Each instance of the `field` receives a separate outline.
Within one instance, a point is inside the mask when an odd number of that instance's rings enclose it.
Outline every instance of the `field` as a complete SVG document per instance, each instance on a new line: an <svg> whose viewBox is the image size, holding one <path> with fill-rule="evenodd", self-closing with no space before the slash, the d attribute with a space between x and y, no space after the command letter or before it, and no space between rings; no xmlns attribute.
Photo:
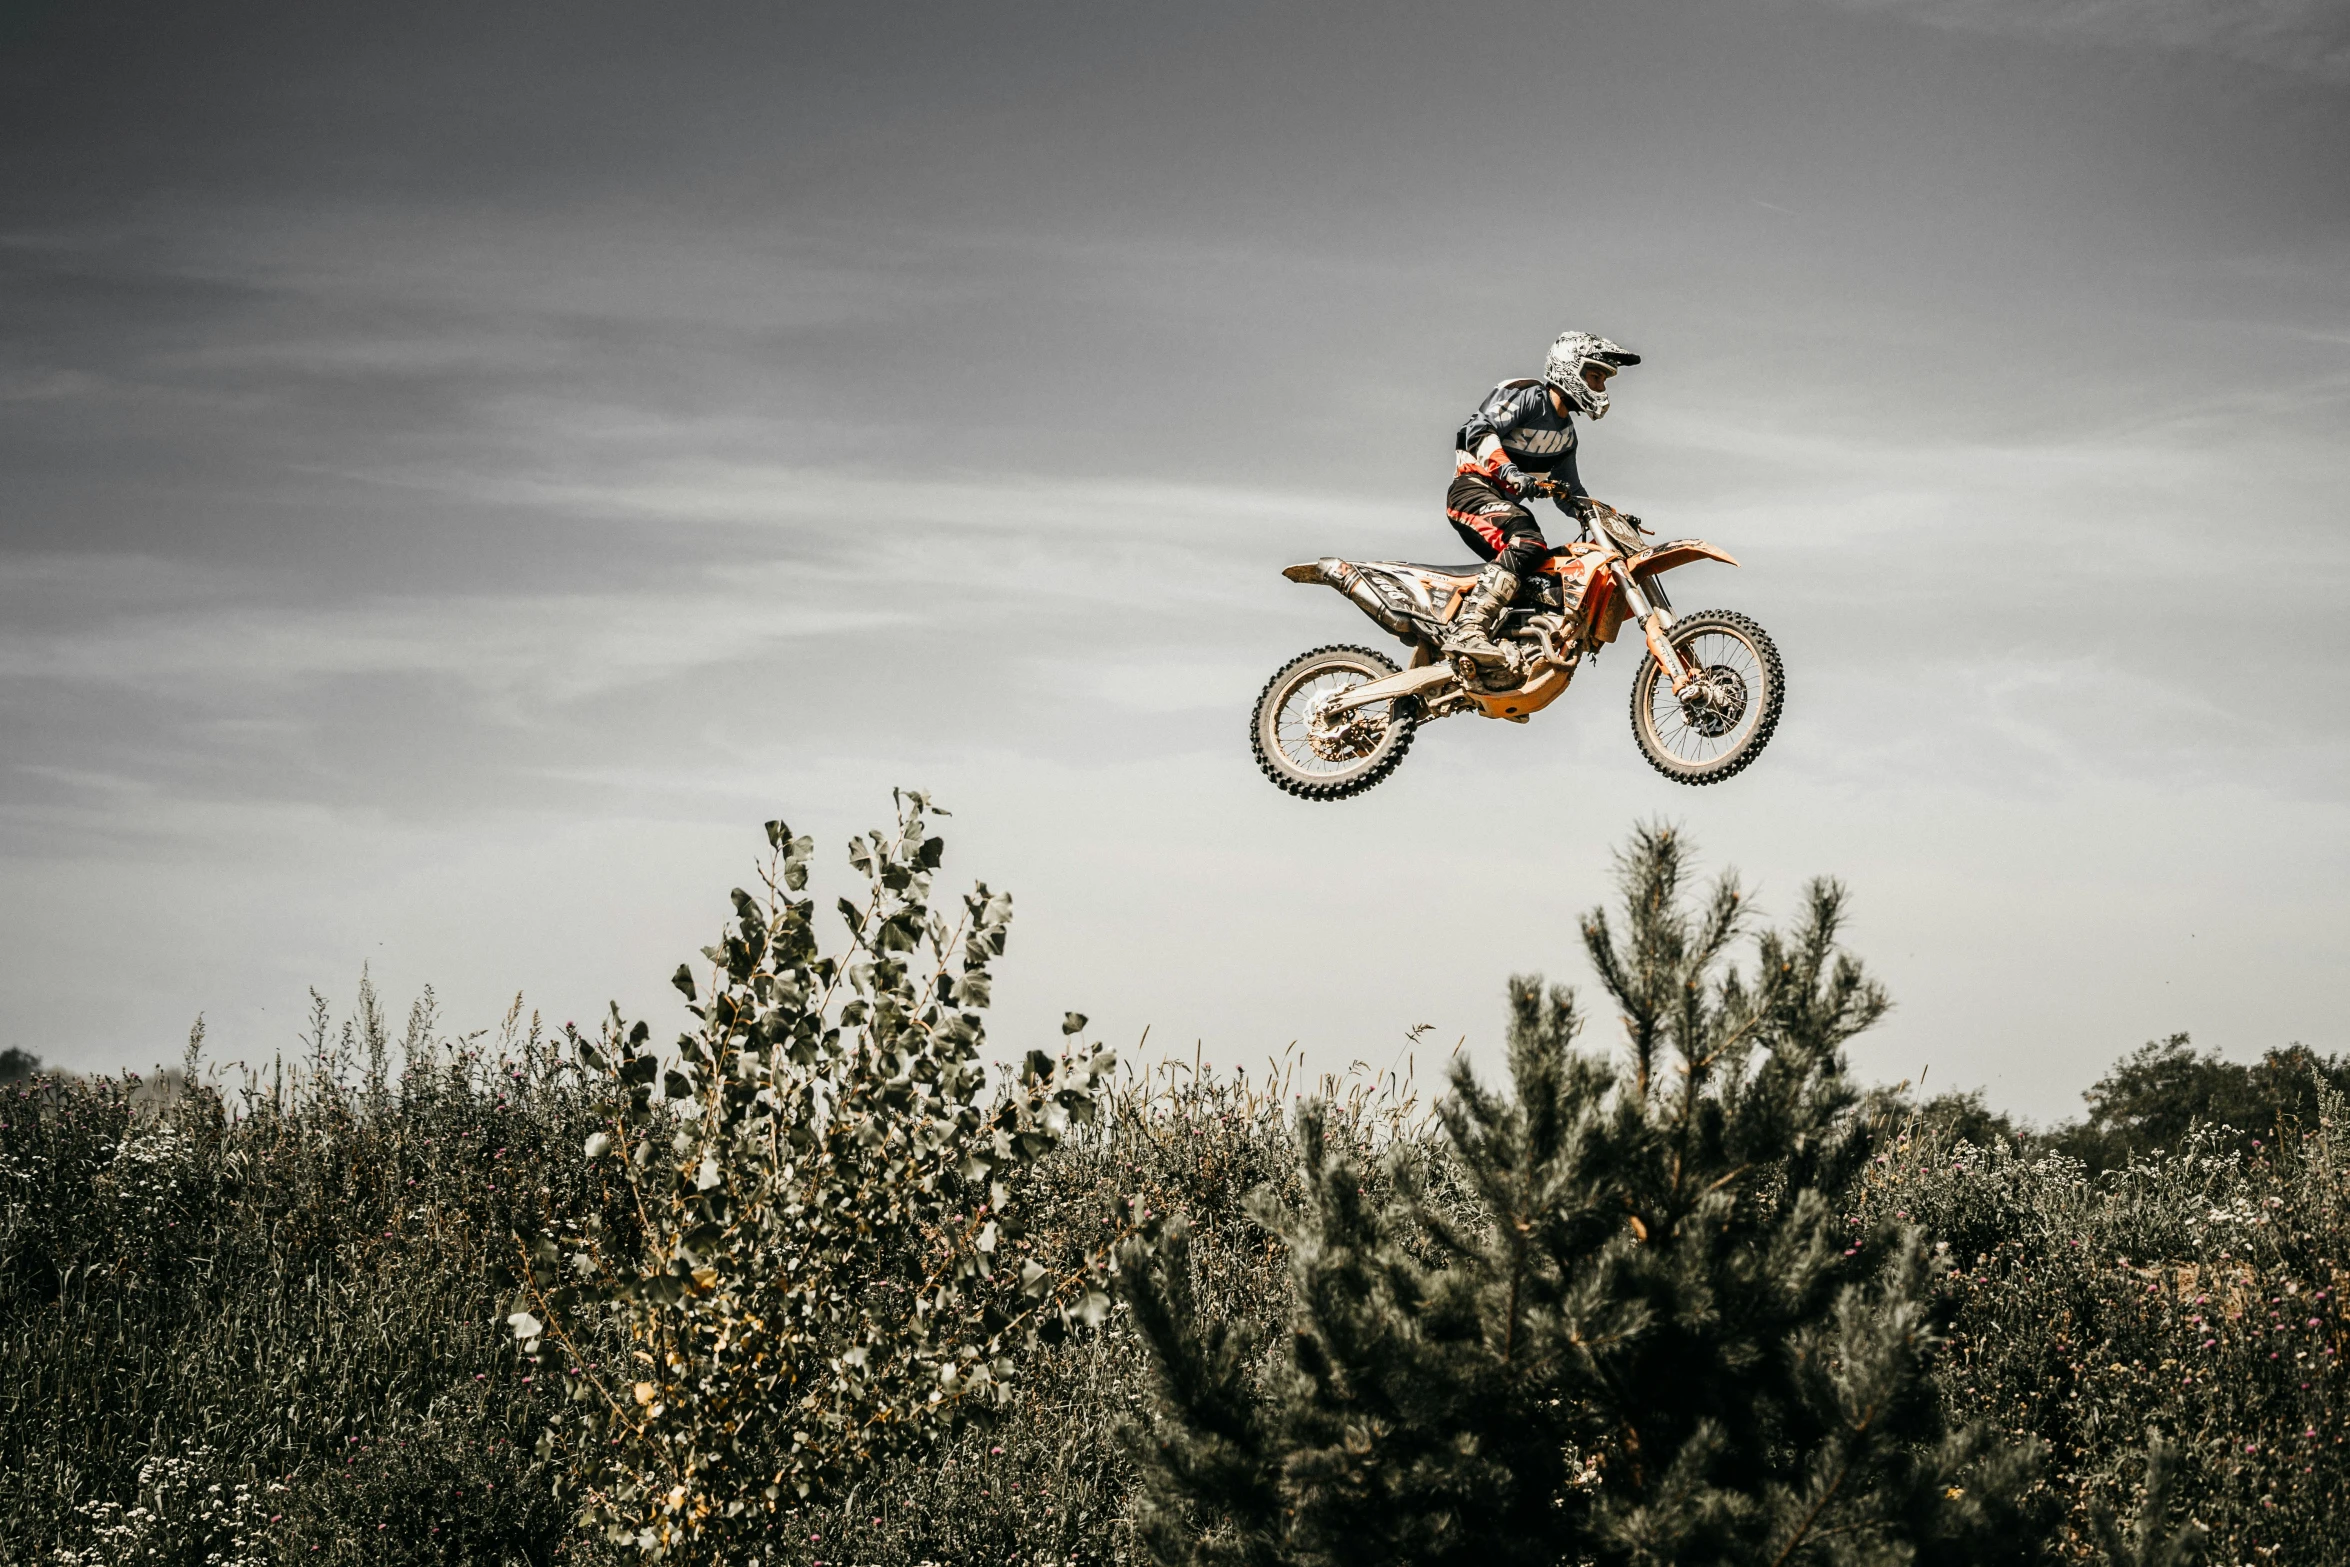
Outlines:
<svg viewBox="0 0 2350 1567"><path fill-rule="evenodd" d="M581 1153L596 1116L593 1082L519 1011L494 1033L449 1041L425 1003L396 1034L369 993L337 1030L319 1010L308 1060L262 1078L209 1076L193 1046L174 1092L133 1081L24 1078L0 1093L0 1559L29 1563L556 1563L619 1559L558 1501L540 1435L564 1401L568 1368L517 1354L500 1277L516 1229L612 1204L616 1191ZM2185 1450L2178 1510L2206 1524L2213 1562L2326 1563L2350 1534L2341 1289L2350 1282L2341 1099L2321 1085L2255 1132L2206 1129L2099 1175L2041 1139L2019 1147L1981 1129L1979 1106L1879 1095L1866 1104L1876 1151L1840 1202L1857 1234L1885 1219L1917 1226L1952 1265L1937 1284L1956 1312L1936 1381L1950 1407L2041 1443L2074 1554L2093 1504L2133 1509L2149 1428L2173 1434ZM1012 1404L868 1475L842 1498L789 1514L770 1561L1020 1567L1136 1560L1129 1433L1153 1394L1151 1368L1121 1306L1097 1330L1041 1352ZM1085 1248L1128 1193L1192 1218L1200 1294L1209 1315L1276 1320L1285 1312L1282 1245L1242 1210L1250 1190L1296 1191L1290 1111L1303 1084L1170 1062L1120 1079L1104 1120L1045 1159L1030 1200L1029 1243L1038 1253ZM1369 1159L1401 1145L1439 1168L1445 1156L1408 1084L1324 1081L1341 1137Z"/></svg>

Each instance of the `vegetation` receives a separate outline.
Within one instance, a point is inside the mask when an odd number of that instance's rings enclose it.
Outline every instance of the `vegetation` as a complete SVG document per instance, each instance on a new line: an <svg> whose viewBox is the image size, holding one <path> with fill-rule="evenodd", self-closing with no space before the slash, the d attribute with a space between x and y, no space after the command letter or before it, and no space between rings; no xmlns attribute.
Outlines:
<svg viewBox="0 0 2350 1567"><path fill-rule="evenodd" d="M31 1074L0 1090L0 1557L28 1563L613 1563L653 1547L677 1560L1053 1567L1184 1559L1197 1542L1257 1562L1309 1560L1352 1508L1392 1553L1548 1550L1562 1560L1754 1561L1804 1528L1826 1561L1918 1560L2040 1520L2059 1560L2319 1564L2346 1537L2342 1288L2350 1281L2338 1064L2300 1054L2235 1069L2168 1042L2116 1065L2084 1124L2140 1139L2095 1164L2062 1137L2003 1125L1978 1101L1855 1095L1836 1057L1882 1002L1833 942L1837 899L1827 891L1733 983L1724 962L1741 905L1686 900L1651 838L1624 910L1590 935L1631 1044L1611 1056L1577 1044L1571 999L1512 982L1512 1094L1460 1075L1440 1117L1393 1078L1319 1084L1176 1061L1108 1076L1090 1056L980 1083L948 1021L978 1014L1008 906L989 893L934 928L926 887L938 859L918 802L860 849L876 889L829 974L806 940L805 844L779 831L770 897L739 900L713 954L690 1044L647 1071L642 1036L545 1028L517 1008L494 1033L444 1038L429 996L395 1029L367 984L339 1030L320 1002L299 1063L221 1078L191 1045L176 1084ZM774 1209L801 1095L863 1105L875 1139L834 1141L827 1211L852 1231L800 1240ZM737 1352L732 1324L777 1302L818 1303L816 1343ZM1101 1257L1139 1222L1156 1242L1125 1252L1130 1298L1088 1298ZM747 1539L658 1537L699 1498ZM780 1399L788 1380L811 1427L743 1417L742 1389ZM747 1052L765 1110L728 1118ZM774 1478L803 1427L799 1477ZM2237 1129L2188 1126L2224 1103Z"/></svg>
<svg viewBox="0 0 2350 1567"><path fill-rule="evenodd" d="M2326 1562L2350 1534L2350 1467L2343 1444L2350 1389L2341 1364L2350 1336L2340 1297L2350 1278L2350 1105L2321 1087L2315 1116L2235 1151L2236 1134L2216 1127L2189 1133L2180 1146L2101 1178L2062 1153L2025 1158L2002 1146L1976 1147L1918 1119L1886 1139L1849 1204L1856 1230L1889 1218L1933 1234L1957 1265L1941 1282L1956 1329L1941 1377L1947 1397L2010 1436L2032 1436L2049 1447L2054 1485L2076 1533L2094 1533L2097 1512L2124 1509L2145 1468L2133 1445L2150 1426L2179 1444L2174 1509L2208 1528L2215 1562Z"/></svg>
<svg viewBox="0 0 2350 1567"><path fill-rule="evenodd" d="M556 1398L511 1349L490 1275L516 1222L546 1209L586 1212L599 1200L576 1156L593 1108L540 1029L513 1016L495 1038L437 1042L429 997L396 1039L366 985L355 1018L337 1034L317 1011L307 1060L227 1093L192 1071L182 1094L142 1109L138 1081L20 1082L0 1100L0 1558L45 1562L556 1561L570 1523L533 1444Z"/></svg>

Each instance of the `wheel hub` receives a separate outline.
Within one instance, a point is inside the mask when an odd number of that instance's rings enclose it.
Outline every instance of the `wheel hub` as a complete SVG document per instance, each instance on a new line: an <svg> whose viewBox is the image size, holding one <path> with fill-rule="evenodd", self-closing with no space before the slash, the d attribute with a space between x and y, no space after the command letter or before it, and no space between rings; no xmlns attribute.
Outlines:
<svg viewBox="0 0 2350 1567"><path fill-rule="evenodd" d="M1747 684L1738 671L1723 665L1713 665L1701 671L1679 698L1685 721L1699 734L1709 739L1718 738L1730 732L1744 716L1748 703Z"/></svg>
<svg viewBox="0 0 2350 1567"><path fill-rule="evenodd" d="M1307 713L1307 744L1317 757L1325 762L1342 762L1366 755L1377 745L1385 725L1358 710L1333 714L1331 710L1346 692L1328 692L1312 700Z"/></svg>

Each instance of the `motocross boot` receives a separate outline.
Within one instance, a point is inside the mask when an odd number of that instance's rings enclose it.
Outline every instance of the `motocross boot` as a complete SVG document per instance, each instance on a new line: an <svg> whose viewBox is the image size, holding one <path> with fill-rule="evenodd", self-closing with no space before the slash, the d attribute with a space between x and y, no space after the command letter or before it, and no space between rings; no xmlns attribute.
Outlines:
<svg viewBox="0 0 2350 1567"><path fill-rule="evenodd" d="M1515 667L1513 651L1491 640L1491 633L1518 590L1519 578L1497 562L1487 564L1453 620L1441 648L1448 657L1465 658L1475 664Z"/></svg>

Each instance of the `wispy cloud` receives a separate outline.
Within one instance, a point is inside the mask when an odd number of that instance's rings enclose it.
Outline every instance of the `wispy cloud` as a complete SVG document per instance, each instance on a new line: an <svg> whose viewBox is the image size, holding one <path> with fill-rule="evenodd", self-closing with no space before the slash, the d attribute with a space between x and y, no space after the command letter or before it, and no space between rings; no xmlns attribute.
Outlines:
<svg viewBox="0 0 2350 1567"><path fill-rule="evenodd" d="M76 630L0 634L0 680L258 692L316 680L363 675L437 676L488 698L562 703L754 656L793 639L875 633L909 614L886 606L857 607L831 572L766 565L706 573L698 592L675 585L625 594L384 595L330 606L173 605L114 620L100 614ZM111 578L145 576L144 563L116 558L72 563L74 570L50 574L52 586L97 609L116 597Z"/></svg>
<svg viewBox="0 0 2350 1567"><path fill-rule="evenodd" d="M2337 0L1836 0L1849 10L1904 16L1929 25L1960 30L2067 37L2096 43L2210 53L2248 63L2350 83L2350 7Z"/></svg>

